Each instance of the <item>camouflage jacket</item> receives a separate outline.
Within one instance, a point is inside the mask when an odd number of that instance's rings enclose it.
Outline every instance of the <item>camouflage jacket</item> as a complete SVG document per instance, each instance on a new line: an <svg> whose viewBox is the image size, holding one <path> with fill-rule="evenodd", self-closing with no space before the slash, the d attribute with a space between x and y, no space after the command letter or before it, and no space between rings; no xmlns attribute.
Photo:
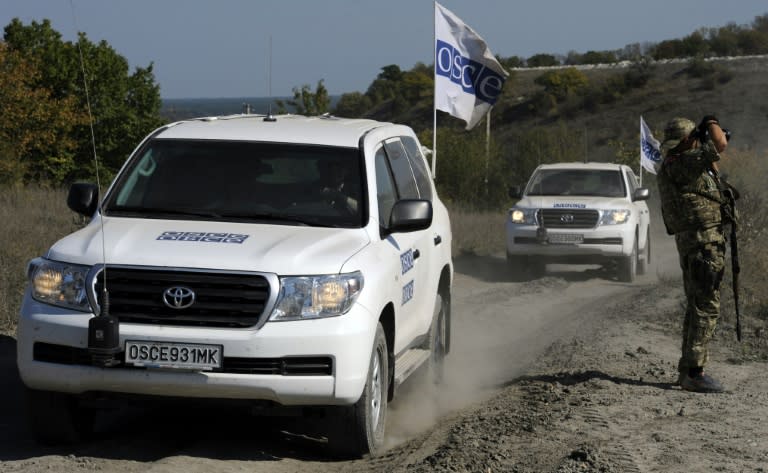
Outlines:
<svg viewBox="0 0 768 473"><path fill-rule="evenodd" d="M724 203L720 188L719 177L713 169L712 163L718 161L720 157L712 141L707 141L699 147L677 153L673 148L667 155L656 178L660 195L663 218L668 234L695 231L720 226L722 222L721 208Z"/></svg>

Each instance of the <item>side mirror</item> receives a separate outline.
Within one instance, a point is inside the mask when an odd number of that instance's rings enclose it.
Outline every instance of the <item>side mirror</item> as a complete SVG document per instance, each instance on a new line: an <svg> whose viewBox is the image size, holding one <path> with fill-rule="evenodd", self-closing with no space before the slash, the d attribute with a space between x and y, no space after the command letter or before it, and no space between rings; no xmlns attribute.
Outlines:
<svg viewBox="0 0 768 473"><path fill-rule="evenodd" d="M432 203L427 200L404 199L397 202L393 207L390 219L389 233L402 232L410 232L424 230L430 227L433 219L433 210Z"/></svg>
<svg viewBox="0 0 768 473"><path fill-rule="evenodd" d="M514 185L516 186L511 186L508 190L508 194L510 198L516 199L520 199L522 196L522 190L520 186Z"/></svg>
<svg viewBox="0 0 768 473"><path fill-rule="evenodd" d="M88 217L92 217L98 205L98 188L95 184L87 183L74 183L70 188L67 199L67 204L70 209L80 214Z"/></svg>
<svg viewBox="0 0 768 473"><path fill-rule="evenodd" d="M641 187L636 189L632 197L632 200L635 201L647 200L648 199L650 195L649 190L648 188Z"/></svg>

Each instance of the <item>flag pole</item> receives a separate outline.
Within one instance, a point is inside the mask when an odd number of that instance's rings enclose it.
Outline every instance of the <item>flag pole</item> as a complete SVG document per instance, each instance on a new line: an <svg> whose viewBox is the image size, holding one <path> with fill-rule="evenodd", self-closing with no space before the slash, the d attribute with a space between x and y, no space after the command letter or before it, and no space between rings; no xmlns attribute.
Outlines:
<svg viewBox="0 0 768 473"><path fill-rule="evenodd" d="M437 133L436 129L437 125L437 107L436 103L437 95L437 69L436 44L437 38L436 27L437 1L433 1L433 39L432 46L434 63L433 70L433 131L432 164L432 177L434 181L436 178L436 169L437 147Z"/></svg>
<svg viewBox="0 0 768 473"><path fill-rule="evenodd" d="M488 194L488 177L490 154L490 147L491 111L493 107L491 106L488 110L486 117L486 135L485 152L486 156L485 171L485 177L484 181L486 198Z"/></svg>

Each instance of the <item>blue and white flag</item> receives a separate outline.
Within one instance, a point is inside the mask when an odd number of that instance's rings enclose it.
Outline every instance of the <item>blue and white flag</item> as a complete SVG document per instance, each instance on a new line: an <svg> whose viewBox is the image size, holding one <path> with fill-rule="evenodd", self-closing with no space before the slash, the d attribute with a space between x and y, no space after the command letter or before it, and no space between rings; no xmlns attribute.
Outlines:
<svg viewBox="0 0 768 473"><path fill-rule="evenodd" d="M654 138L650 130L644 120L642 116L640 118L640 152L641 158L640 160L642 168L653 174L656 174L662 163L662 159L659 141Z"/></svg>
<svg viewBox="0 0 768 473"><path fill-rule="evenodd" d="M473 128L485 115L501 94L503 84L508 74L498 62L483 39L452 12L435 2L435 107L465 121L467 130Z"/></svg>

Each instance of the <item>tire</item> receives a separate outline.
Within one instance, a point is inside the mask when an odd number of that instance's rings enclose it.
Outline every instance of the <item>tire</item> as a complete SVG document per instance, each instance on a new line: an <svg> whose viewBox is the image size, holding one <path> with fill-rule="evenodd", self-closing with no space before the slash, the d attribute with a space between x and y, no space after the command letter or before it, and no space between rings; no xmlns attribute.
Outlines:
<svg viewBox="0 0 768 473"><path fill-rule="evenodd" d="M543 277L546 273L546 264L536 257L511 255L507 252L507 266L509 270L509 274L516 280L528 280Z"/></svg>
<svg viewBox="0 0 768 473"><path fill-rule="evenodd" d="M532 278L540 278L545 276L547 272L546 268L546 264L540 260L535 258L529 258L527 262L528 271Z"/></svg>
<svg viewBox="0 0 768 473"><path fill-rule="evenodd" d="M365 455L376 456L383 450L387 409L387 399L389 388L389 357L386 339L383 326L379 323L375 334L366 382L360 398L354 405L338 408L328 439L328 447L333 456L344 458L359 458Z"/></svg>
<svg viewBox="0 0 768 473"><path fill-rule="evenodd" d="M507 252L506 259L507 267L509 276L514 280L521 280L527 277L527 259L525 256L521 256L511 255Z"/></svg>
<svg viewBox="0 0 768 473"><path fill-rule="evenodd" d="M445 370L444 361L446 354L447 334L446 315L449 302L444 300L440 294L436 294L435 311L433 317L433 321L430 330L430 335L428 347L430 353L428 375L431 382L435 385L443 383Z"/></svg>
<svg viewBox="0 0 768 473"><path fill-rule="evenodd" d="M29 423L34 437L39 444L51 446L56 445L69 445L78 443L90 438L93 431L95 416L95 411L91 409L86 409L79 407L77 399L71 395L63 393L27 389L26 393Z"/></svg>
<svg viewBox="0 0 768 473"><path fill-rule="evenodd" d="M633 283L637 274L638 242L636 236L633 243L633 249L630 255L620 258L618 266L618 279L622 282Z"/></svg>
<svg viewBox="0 0 768 473"><path fill-rule="evenodd" d="M637 275L643 275L647 273L650 264L651 254L651 240L650 233L648 230L646 237L646 244L643 253L644 253L643 258L639 258L640 254L638 252Z"/></svg>

